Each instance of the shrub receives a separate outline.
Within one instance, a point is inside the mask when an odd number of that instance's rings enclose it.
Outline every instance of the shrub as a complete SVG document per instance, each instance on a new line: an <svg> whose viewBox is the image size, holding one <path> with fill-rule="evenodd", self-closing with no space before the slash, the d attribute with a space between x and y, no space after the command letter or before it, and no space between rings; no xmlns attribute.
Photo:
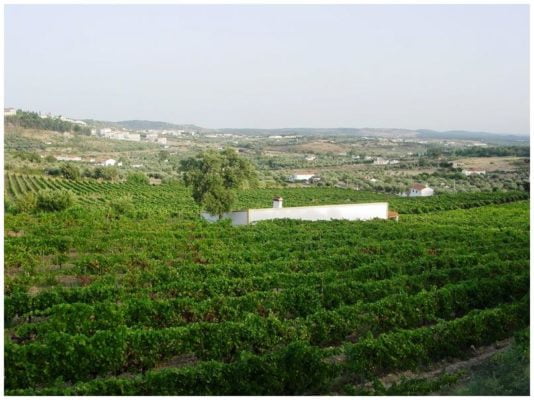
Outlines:
<svg viewBox="0 0 534 400"><path fill-rule="evenodd" d="M15 202L15 206L17 211L20 212L30 212L36 209L37 199L34 193L28 192L22 196L16 199Z"/></svg>
<svg viewBox="0 0 534 400"><path fill-rule="evenodd" d="M112 167L98 167L94 169L93 173L93 177L96 179L101 179L110 181L115 180L118 176L118 171L116 168Z"/></svg>
<svg viewBox="0 0 534 400"><path fill-rule="evenodd" d="M112 216L129 215L133 212L134 208L133 200L131 196L124 196L116 198L109 201L108 204L109 205Z"/></svg>
<svg viewBox="0 0 534 400"><path fill-rule="evenodd" d="M53 168L48 168L46 171L47 174L53 176L60 176L62 173L61 169L57 167L51 167Z"/></svg>
<svg viewBox="0 0 534 400"><path fill-rule="evenodd" d="M14 214L18 212L18 210L15 204L11 201L7 199L4 199L4 212Z"/></svg>
<svg viewBox="0 0 534 400"><path fill-rule="evenodd" d="M38 193L36 201L36 209L43 211L59 211L64 210L74 205L76 200L75 196L72 192L65 190L43 190Z"/></svg>
<svg viewBox="0 0 534 400"><path fill-rule="evenodd" d="M129 174L128 173L127 181L128 183L139 184L149 184L149 179L144 173L140 172L134 172Z"/></svg>
<svg viewBox="0 0 534 400"><path fill-rule="evenodd" d="M61 166L61 173L65 179L75 180L80 178L80 172L79 168L71 164L65 164Z"/></svg>

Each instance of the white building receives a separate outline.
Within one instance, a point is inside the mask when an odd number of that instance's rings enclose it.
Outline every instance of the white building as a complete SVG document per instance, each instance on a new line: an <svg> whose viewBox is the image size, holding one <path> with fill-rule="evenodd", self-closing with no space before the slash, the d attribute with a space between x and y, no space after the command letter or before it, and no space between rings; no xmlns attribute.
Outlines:
<svg viewBox="0 0 534 400"><path fill-rule="evenodd" d="M101 165L106 166L115 166L117 164L117 160L113 159L108 159L104 161L101 164Z"/></svg>
<svg viewBox="0 0 534 400"><path fill-rule="evenodd" d="M4 116L12 116L16 115L16 109L14 108L4 108Z"/></svg>
<svg viewBox="0 0 534 400"><path fill-rule="evenodd" d="M416 197L423 196L421 197L431 196L434 194L434 190L431 188L425 185L419 184L414 184L410 189L408 196L412 197Z"/></svg>
<svg viewBox="0 0 534 400"><path fill-rule="evenodd" d="M312 161L316 160L316 156L314 155L309 155L305 157L305 160L308 161Z"/></svg>
<svg viewBox="0 0 534 400"><path fill-rule="evenodd" d="M231 212L223 214L223 219L229 218L233 225L244 225L264 220L283 219L293 219L310 221L329 220L359 220L388 219L388 202L353 204L311 206L283 208L283 200L280 196L273 199L273 208L250 209L239 211ZM209 222L219 221L219 217L208 213L201 213L202 217Z"/></svg>
<svg viewBox="0 0 534 400"><path fill-rule="evenodd" d="M101 128L99 132L100 134L101 135L107 137L108 137L110 133L111 135L112 129L110 128L102 128L102 130Z"/></svg>
<svg viewBox="0 0 534 400"><path fill-rule="evenodd" d="M165 145L167 144L167 138L165 138L161 137L163 138L158 138L157 141L158 144Z"/></svg>
<svg viewBox="0 0 534 400"><path fill-rule="evenodd" d="M373 164L378 165L385 165L389 164L389 161L380 157L379 157L374 160Z"/></svg>
<svg viewBox="0 0 534 400"><path fill-rule="evenodd" d="M313 174L295 174L291 176L290 177L290 181L295 182L309 181L310 180L316 175Z"/></svg>
<svg viewBox="0 0 534 400"><path fill-rule="evenodd" d="M470 169L466 169L462 170L462 174L466 175L464 176L479 175L485 175L487 171L483 170L479 170L471 168Z"/></svg>
<svg viewBox="0 0 534 400"><path fill-rule="evenodd" d="M152 142L156 142L158 138L158 134L154 133L151 133L146 135L146 140Z"/></svg>

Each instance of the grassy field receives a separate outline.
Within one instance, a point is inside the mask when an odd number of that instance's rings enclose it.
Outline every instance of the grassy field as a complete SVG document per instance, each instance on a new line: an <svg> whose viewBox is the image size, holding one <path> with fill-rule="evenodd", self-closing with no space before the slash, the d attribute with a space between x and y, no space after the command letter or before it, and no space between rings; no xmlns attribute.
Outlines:
<svg viewBox="0 0 534 400"><path fill-rule="evenodd" d="M488 171L509 171L517 169L519 165L524 164L522 165L528 167L528 165L523 162L524 158L518 157L472 157L459 159L456 162L460 164L463 168L467 169L469 168L480 169Z"/></svg>
<svg viewBox="0 0 534 400"><path fill-rule="evenodd" d="M386 201L401 214L400 221L333 222L271 221L235 228L226 223L209 224L199 219L199 210L184 187L174 184L156 186L72 181L20 175L6 175L6 197L14 204L27 193L52 187L71 190L78 195L78 205L60 213L8 213L5 218L5 386L7 394L124 395L352 394L379 391L378 379L409 370L419 375L436 363L451 363L477 356L477 350L516 335L529 326L529 202L525 192L472 193L412 199L341 189L261 189L241 191L239 207L270 207L272 195L283 195L286 206L376 201ZM386 394L426 394L461 384L461 375L444 375L430 379L409 379L390 388ZM488 394L493 388L482 383L470 392ZM117 207L126 198L134 207Z"/></svg>

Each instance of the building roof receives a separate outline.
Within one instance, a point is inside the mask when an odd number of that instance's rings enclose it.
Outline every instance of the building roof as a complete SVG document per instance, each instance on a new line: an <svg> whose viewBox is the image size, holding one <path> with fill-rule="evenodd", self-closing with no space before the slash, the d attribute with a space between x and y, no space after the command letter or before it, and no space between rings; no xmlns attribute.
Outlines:
<svg viewBox="0 0 534 400"><path fill-rule="evenodd" d="M412 189L421 190L425 189L426 188L428 187L425 185L416 183L412 185Z"/></svg>

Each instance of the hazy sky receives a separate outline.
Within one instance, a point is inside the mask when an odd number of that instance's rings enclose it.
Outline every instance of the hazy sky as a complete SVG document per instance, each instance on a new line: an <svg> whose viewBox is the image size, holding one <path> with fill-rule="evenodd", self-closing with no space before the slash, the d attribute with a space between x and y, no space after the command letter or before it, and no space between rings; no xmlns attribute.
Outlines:
<svg viewBox="0 0 534 400"><path fill-rule="evenodd" d="M171 5L161 6L8 5L5 9L5 105L75 117L107 120L146 119L195 124L210 128L225 127L273 128L292 127L381 127L478 130L525 134L529 132L529 6L445 5L377 6L355 5L332 6L248 5L214 6Z"/></svg>

